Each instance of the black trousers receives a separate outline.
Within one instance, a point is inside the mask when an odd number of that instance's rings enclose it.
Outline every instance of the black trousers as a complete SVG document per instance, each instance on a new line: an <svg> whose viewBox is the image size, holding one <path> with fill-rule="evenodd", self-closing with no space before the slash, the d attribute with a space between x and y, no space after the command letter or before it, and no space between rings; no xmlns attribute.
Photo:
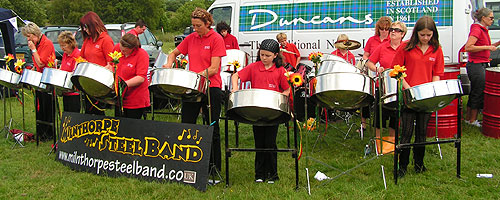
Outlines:
<svg viewBox="0 0 500 200"><path fill-rule="evenodd" d="M106 105L106 104L95 99L87 95L84 95L85 113L86 114L104 115L105 115L105 112L99 110L92 105L93 104L99 108L101 109L105 109ZM92 101L91 103L89 100L89 99Z"/></svg>
<svg viewBox="0 0 500 200"><path fill-rule="evenodd" d="M203 111L204 116L204 120L209 125L215 122L213 125L214 127L211 150L210 163L210 168L215 165L216 168L219 172L221 169L221 161L220 132L219 123L222 101L223 94L221 88L209 87L210 92L211 114L211 122L208 122L208 118L209 112L207 107L208 103L208 98L206 97L200 102L193 102L183 101L182 104L181 114L182 116L182 123L187 123L196 124L197 118L199 114L201 108Z"/></svg>
<svg viewBox="0 0 500 200"><path fill-rule="evenodd" d="M277 152L256 152L255 161L255 179L271 180L275 180L279 179L277 171ZM276 139L278 130L278 125L268 126L255 126L254 124L253 129L255 144L255 149L263 149L261 148L270 149L277 149Z"/></svg>
<svg viewBox="0 0 500 200"><path fill-rule="evenodd" d="M473 109L482 109L483 107L484 100L485 78L485 68L489 67L489 63L473 63L469 62L466 64L467 74L470 81L470 87L471 87L468 101L467 106Z"/></svg>
<svg viewBox="0 0 500 200"><path fill-rule="evenodd" d="M430 119L431 113L427 113L417 112L410 109L404 109L401 114L402 126L401 144L405 144L410 143L413 133L414 128L415 130L415 143L426 142L426 131L428 123ZM421 168L424 164L423 160L425 153L425 145L413 146L413 151L415 164L415 168ZM403 147L402 151L399 155L399 167L402 169L406 169L409 162L410 147Z"/></svg>
<svg viewBox="0 0 500 200"><path fill-rule="evenodd" d="M37 119L36 126L36 133L40 139L40 140L45 141L50 140L54 138L54 130L52 126L45 124L40 123L37 121L42 121L48 123L54 123L55 119L54 118L54 107L53 102L52 95L44 92L36 91L35 94L35 99L36 121Z"/></svg>
<svg viewBox="0 0 500 200"><path fill-rule="evenodd" d="M123 114L120 116L117 114L119 113L116 107L115 108L115 116L121 117L123 117L135 119L141 119L144 115L145 111L147 107L135 109L131 109L123 108Z"/></svg>
<svg viewBox="0 0 500 200"><path fill-rule="evenodd" d="M74 112L79 113L80 111L81 106L80 99L80 95L70 95L68 96L64 95L63 98L63 110L66 112Z"/></svg>
<svg viewBox="0 0 500 200"><path fill-rule="evenodd" d="M386 128L387 126L387 120L389 120L389 127L395 129L396 129L397 122L396 121L396 117L397 113L396 110L392 110L385 108L382 104L382 128ZM376 89L375 96L375 102L374 123L374 127L379 128L380 128L380 116L379 111L380 113L379 98L379 89Z"/></svg>

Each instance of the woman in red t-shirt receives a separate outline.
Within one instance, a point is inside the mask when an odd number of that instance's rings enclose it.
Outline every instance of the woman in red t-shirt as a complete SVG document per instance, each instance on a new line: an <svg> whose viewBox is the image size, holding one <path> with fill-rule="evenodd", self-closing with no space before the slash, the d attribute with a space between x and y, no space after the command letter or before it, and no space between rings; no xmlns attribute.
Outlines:
<svg viewBox="0 0 500 200"><path fill-rule="evenodd" d="M392 22L390 17L385 16L381 16L376 23L375 31L375 35L369 38L365 46L364 51L363 58L364 60L368 60L370 55L371 55L376 48L383 42L388 41L390 40L389 35L389 31L388 31L390 27Z"/></svg>
<svg viewBox="0 0 500 200"><path fill-rule="evenodd" d="M126 91L122 94L123 102L123 116L129 118L139 119L144 115L146 108L150 106L150 98L148 86L147 75L149 64L149 57L146 51L142 49L138 37L130 33L126 33L120 40L119 44L115 46L114 51L121 52L123 56L119 59L119 63L117 65L117 75L124 80L127 86ZM113 67L108 64L106 68L113 71Z"/></svg>
<svg viewBox="0 0 500 200"><path fill-rule="evenodd" d="M232 92L237 91L238 89L238 78L243 82L250 81L252 88L265 89L276 91L286 95L290 94L290 88L288 84L287 79L284 75L286 71L283 67L284 63L280 54L280 48L277 41L270 39L262 40L259 51L257 53L259 56L256 62L249 65L232 76ZM255 163L255 182L259 183L267 180L270 184L279 179L277 171L277 152L256 152ZM278 125L264 126L253 125L253 130L256 149L277 149L276 140L278 129Z"/></svg>
<svg viewBox="0 0 500 200"><path fill-rule="evenodd" d="M395 65L406 66L407 70L407 76L403 80L403 87L406 89L418 85L434 81L439 81L444 72L444 62L443 53L438 38L438 32L435 23L431 17L427 16L422 16L416 23L409 42L401 44L396 52L391 66ZM401 111L401 121L402 127L401 144L407 144L411 142L413 132L415 132L415 143L421 143L426 141L426 132L427 126L431 113L419 112L406 108ZM426 171L424 164L425 145L413 146L415 172L420 173ZM398 176L402 177L406 174L409 161L410 147L402 147L399 157L399 167Z"/></svg>
<svg viewBox="0 0 500 200"><path fill-rule="evenodd" d="M89 62L97 64L101 66L106 66L112 59L107 55L113 50L114 44L111 38L107 33L107 30L99 16L94 12L90 11L80 19L80 28L84 39L80 54L82 58L83 58ZM104 108L105 104L96 100L91 97L87 97L89 98L85 98L85 114L91 114L104 115L104 110L99 108Z"/></svg>
<svg viewBox="0 0 500 200"><path fill-rule="evenodd" d="M77 46L77 43L74 37L72 32L68 31L62 31L59 35L57 40L60 46L64 53L61 61L60 70L69 72L73 72L76 64L76 60L74 60L80 56L80 51ZM63 107L64 111L69 112L80 112L80 97L78 93L73 92L63 93Z"/></svg>
<svg viewBox="0 0 500 200"><path fill-rule="evenodd" d="M376 48L370 56L366 64L367 67L378 74L382 73L386 69L392 68L391 64L397 50L400 45L403 38L406 35L407 29L406 25L403 22L397 21L392 23L391 27L389 30L390 34L389 35L390 41L383 43ZM395 118L395 112L386 108L382 108L382 127L386 127L386 122L388 118L390 120L389 125L389 136L394 138L395 134L396 123ZM376 137L380 139L380 116L379 109L379 86L377 83L376 87L375 98L376 98L375 105L375 119L374 121L376 129ZM375 66L376 62L380 64L380 66Z"/></svg>
<svg viewBox="0 0 500 200"><path fill-rule="evenodd" d="M468 77L470 81L471 88L467 105L467 110L465 122L474 126L481 127L481 125L477 119L478 111L483 108L485 81L485 68L489 66L490 51L495 51L500 44L500 41L492 44L488 31L488 27L494 23L494 16L492 11L487 8L480 8L474 15L476 23L472 24L470 30L469 37L465 45L465 49L469 54L466 66Z"/></svg>

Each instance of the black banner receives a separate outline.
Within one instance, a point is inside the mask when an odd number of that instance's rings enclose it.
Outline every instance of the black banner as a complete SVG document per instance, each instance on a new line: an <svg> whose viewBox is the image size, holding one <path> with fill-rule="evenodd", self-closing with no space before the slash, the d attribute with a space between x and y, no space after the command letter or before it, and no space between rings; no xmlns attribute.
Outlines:
<svg viewBox="0 0 500 200"><path fill-rule="evenodd" d="M191 124L174 123L90 115L68 112L64 112L61 123L61 132L58 143L57 154L57 159L64 164L75 170L85 171L101 175L133 177L148 180L180 182L194 187L205 192L208 179L208 169L213 131L213 127Z"/></svg>

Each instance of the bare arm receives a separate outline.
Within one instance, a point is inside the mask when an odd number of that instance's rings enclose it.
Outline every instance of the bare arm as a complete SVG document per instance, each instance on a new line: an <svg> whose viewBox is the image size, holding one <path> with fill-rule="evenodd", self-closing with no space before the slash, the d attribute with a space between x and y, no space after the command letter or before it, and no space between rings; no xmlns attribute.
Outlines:
<svg viewBox="0 0 500 200"><path fill-rule="evenodd" d="M468 52L478 52L486 50L494 51L496 50L496 46L498 46L499 42L495 43L494 42L495 46L476 46L475 44L477 41L479 39L473 36L469 36L469 37L465 45L465 51Z"/></svg>
<svg viewBox="0 0 500 200"><path fill-rule="evenodd" d="M126 83L128 87L135 87L141 85L145 80L145 78L140 76L136 76L124 82Z"/></svg>
<svg viewBox="0 0 500 200"><path fill-rule="evenodd" d="M287 95L285 96L289 96L291 89L291 87L289 87L289 88L282 92L282 94Z"/></svg>
<svg viewBox="0 0 500 200"><path fill-rule="evenodd" d="M208 77L212 76L218 73L220 67L221 57L211 57L211 64L208 69L208 76L206 75L206 71L204 70L198 73L205 76Z"/></svg>
<svg viewBox="0 0 500 200"><path fill-rule="evenodd" d="M41 68L45 67L45 64L43 64L40 58L40 56L38 52L39 51L34 52L32 51L36 50L36 46L35 45L32 41L28 41L28 46L29 48L32 52L33 57L33 61L36 62L37 65Z"/></svg>
<svg viewBox="0 0 500 200"><path fill-rule="evenodd" d="M231 82L232 88L231 92L235 92L235 91L239 90L239 86L238 81L239 77L238 73L234 73L231 77Z"/></svg>
<svg viewBox="0 0 500 200"><path fill-rule="evenodd" d="M383 72L384 68L382 67L377 67L372 61L368 60L365 65L372 71L380 73Z"/></svg>
<svg viewBox="0 0 500 200"><path fill-rule="evenodd" d="M370 53L368 52L364 52L363 57L364 60L368 60L370 55Z"/></svg>
<svg viewBox="0 0 500 200"><path fill-rule="evenodd" d="M180 51L176 48L168 55L168 59L166 64L161 67L165 68L171 68L176 58L180 53Z"/></svg>
<svg viewBox="0 0 500 200"><path fill-rule="evenodd" d="M300 63L301 57L299 57L301 56L297 57L296 63L294 67L296 70L299 63Z"/></svg>
<svg viewBox="0 0 500 200"><path fill-rule="evenodd" d="M439 81L440 79L440 77L438 76L433 76L432 78L432 82Z"/></svg>

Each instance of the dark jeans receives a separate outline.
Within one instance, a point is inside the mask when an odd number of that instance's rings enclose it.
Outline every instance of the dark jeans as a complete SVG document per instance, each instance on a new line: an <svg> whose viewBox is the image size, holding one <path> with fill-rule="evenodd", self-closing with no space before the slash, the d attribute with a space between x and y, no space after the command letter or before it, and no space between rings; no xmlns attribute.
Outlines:
<svg viewBox="0 0 500 200"><path fill-rule="evenodd" d="M473 63L469 62L466 64L467 74L470 81L470 92L468 101L467 106L473 109L482 109L483 107L484 100L485 78L485 68L489 67L488 63Z"/></svg>
<svg viewBox="0 0 500 200"><path fill-rule="evenodd" d="M54 123L55 119L54 118L53 102L52 95L49 94L44 92L36 91L35 94L35 101L36 119L37 121L41 121L49 123ZM37 122L36 125L36 133L40 139L40 140L44 141L49 140L54 138L54 130L52 126L46 124L42 124Z"/></svg>
<svg viewBox="0 0 500 200"><path fill-rule="evenodd" d="M413 130L415 130L415 138L414 143L420 143L426 141L426 133L427 125L430 119L431 113L427 113L417 112L410 109L404 109L401 114L402 126L401 144L406 144L410 143L413 134ZM413 151L415 164L415 168L419 167L420 168L424 165L423 161L425 153L425 145L413 146ZM399 168L406 169L409 162L410 147L403 147L400 155L399 156ZM414 125L416 121L416 126Z"/></svg>
<svg viewBox="0 0 500 200"><path fill-rule="evenodd" d="M211 151L210 162L210 168L215 165L217 170L221 171L221 158L220 135L219 120L220 116L222 101L223 94L220 88L211 87L209 93L210 91L211 115L211 121L213 122L208 122L208 114L209 114L207 106L208 104L208 98L206 97L200 102L191 102L183 101L181 113L182 117L182 123L187 123L196 124L197 118L199 114L201 108L203 111L205 123L206 121L208 125L215 121L214 125L213 123L214 128Z"/></svg>
<svg viewBox="0 0 500 200"><path fill-rule="evenodd" d="M256 152L255 161L255 179L271 180L275 180L279 179L277 171L277 152ZM276 139L278 130L278 125L268 126L255 126L254 124L253 129L255 144L255 149L263 149L261 148L270 149L277 149Z"/></svg>
<svg viewBox="0 0 500 200"><path fill-rule="evenodd" d="M79 113L81 108L80 97L80 95L71 95L69 96L63 96L63 108L65 112L74 112Z"/></svg>
<svg viewBox="0 0 500 200"><path fill-rule="evenodd" d="M129 109L123 108L123 113L120 114L119 110L120 109L115 106L115 116L118 117L122 117L136 119L140 119L144 116L146 108L150 108L148 107L141 108L135 109Z"/></svg>

